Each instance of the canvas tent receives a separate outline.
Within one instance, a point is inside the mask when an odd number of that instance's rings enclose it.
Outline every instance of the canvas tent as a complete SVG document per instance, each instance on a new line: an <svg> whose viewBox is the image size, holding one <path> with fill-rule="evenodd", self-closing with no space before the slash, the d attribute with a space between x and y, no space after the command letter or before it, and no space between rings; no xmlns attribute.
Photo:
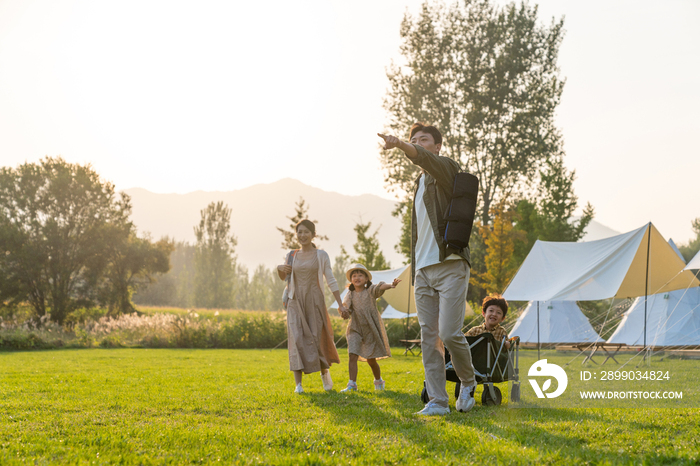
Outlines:
<svg viewBox="0 0 700 466"><path fill-rule="evenodd" d="M411 269L409 264L395 269L379 271L371 271L373 284L382 281L390 284L395 278L399 278L401 282L396 288L385 291L383 297L387 302L391 306L398 312L403 314L402 318L412 317L416 315L414 288L411 282ZM467 303L465 316L473 315L474 313L468 303ZM341 299L344 298L349 289L346 288L341 291ZM337 310L338 305L334 302L330 307Z"/></svg>
<svg viewBox="0 0 700 466"><path fill-rule="evenodd" d="M390 284L395 278L399 278L402 282L394 289L385 291L383 298L398 312L403 313L403 318L412 317L415 312L415 304L413 292L413 286L411 286L411 275L410 266L406 265L398 268L380 271L371 271L373 284L382 281ZM348 292L347 287L341 290L341 301ZM334 302L330 307L334 309L338 308L337 302Z"/></svg>
<svg viewBox="0 0 700 466"><path fill-rule="evenodd" d="M588 320L574 301L548 301L540 303L539 324L539 337L541 343L578 343L603 341L595 331ZM538 326L537 303L533 301L529 303L510 332L511 335L520 337L520 341L524 343L538 343Z"/></svg>
<svg viewBox="0 0 700 466"><path fill-rule="evenodd" d="M689 346L700 345L700 288L696 287L657 294L648 297L647 308L647 341L650 346ZM642 345L644 340L643 331L644 297L639 297L625 313L622 320L613 334L609 339L607 343L624 343L628 345Z"/></svg>
<svg viewBox="0 0 700 466"><path fill-rule="evenodd" d="M680 258L685 262L685 260L682 254L678 248L675 243L672 239L669 239L668 243Z"/></svg>
<svg viewBox="0 0 700 466"><path fill-rule="evenodd" d="M612 298L628 298L692 287L700 284L693 274L687 271L681 272L685 264L664 239L655 227L650 223L636 230L623 234L595 241L579 243L537 241L504 293L505 299L526 301L537 300L543 301L560 300L594 300Z"/></svg>
<svg viewBox="0 0 700 466"><path fill-rule="evenodd" d="M685 270L691 270L700 269L700 252L698 252L690 261L684 269Z"/></svg>
<svg viewBox="0 0 700 466"><path fill-rule="evenodd" d="M699 286L699 282L690 271L683 271L684 263L654 226L650 223L640 228L620 235L594 241L578 243L537 241L504 293L504 297L509 300L536 301L570 301L636 297Z"/></svg>
<svg viewBox="0 0 700 466"><path fill-rule="evenodd" d="M399 311L393 307L389 304L384 310L381 315L381 319L400 319L410 317L416 317L418 313L412 313L407 315L406 313Z"/></svg>

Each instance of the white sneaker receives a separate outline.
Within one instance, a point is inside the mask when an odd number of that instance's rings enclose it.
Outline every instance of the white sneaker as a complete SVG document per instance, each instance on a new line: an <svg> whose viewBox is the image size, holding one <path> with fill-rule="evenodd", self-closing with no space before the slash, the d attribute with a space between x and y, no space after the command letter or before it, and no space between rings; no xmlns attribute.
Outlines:
<svg viewBox="0 0 700 466"><path fill-rule="evenodd" d="M324 374L323 372L321 375L322 382L323 384L323 388L327 391L328 391L332 390L333 386L333 382L331 378L330 371L328 371Z"/></svg>
<svg viewBox="0 0 700 466"><path fill-rule="evenodd" d="M375 380L374 382L375 390L385 390L385 381L382 379L378 380Z"/></svg>
<svg viewBox="0 0 700 466"><path fill-rule="evenodd" d="M456 407L457 411L464 412L468 412L473 408L475 404L474 393L476 386L466 386L462 385L460 391L459 397L456 401Z"/></svg>
<svg viewBox="0 0 700 466"><path fill-rule="evenodd" d="M422 410L416 413L418 415L445 415L450 413L449 407L443 407L436 403L431 400L425 406Z"/></svg>
<svg viewBox="0 0 700 466"><path fill-rule="evenodd" d="M294 393L298 394L303 393L304 393L304 391L300 382L296 387Z"/></svg>
<svg viewBox="0 0 700 466"><path fill-rule="evenodd" d="M359 390L358 389L357 386L357 384L351 381L350 381L345 389L341 390L341 393L346 393Z"/></svg>

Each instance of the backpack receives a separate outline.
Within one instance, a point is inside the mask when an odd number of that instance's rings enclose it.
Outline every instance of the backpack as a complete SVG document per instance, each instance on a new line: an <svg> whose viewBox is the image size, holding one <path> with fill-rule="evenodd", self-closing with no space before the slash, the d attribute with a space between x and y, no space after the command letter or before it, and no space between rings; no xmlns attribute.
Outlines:
<svg viewBox="0 0 700 466"><path fill-rule="evenodd" d="M450 248L459 251L468 246L476 211L479 183L478 178L472 174L461 172L455 175L452 195L449 204L443 217L443 225L444 231L442 232L443 242Z"/></svg>

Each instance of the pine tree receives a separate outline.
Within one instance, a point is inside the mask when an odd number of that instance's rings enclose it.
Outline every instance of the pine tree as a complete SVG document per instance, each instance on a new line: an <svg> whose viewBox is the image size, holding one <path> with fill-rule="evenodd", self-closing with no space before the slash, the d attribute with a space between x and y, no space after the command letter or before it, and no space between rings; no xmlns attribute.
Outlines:
<svg viewBox="0 0 700 466"><path fill-rule="evenodd" d="M379 242L377 237L379 228L370 236L368 233L371 227L371 222L364 224L361 220L355 225L354 229L357 235L357 241L353 246L354 250L357 255L353 258L353 262L358 262L364 265L369 270L385 270L390 268L390 265L380 250Z"/></svg>
<svg viewBox="0 0 700 466"><path fill-rule="evenodd" d="M310 207L308 206L301 196L295 206L295 213L292 217L287 217L290 221L289 230L277 227L278 231L283 235L283 241L281 244L282 249L287 250L297 249L301 248L297 241L295 228L300 221L308 218L308 212ZM328 240L328 236L316 234L315 241ZM312 220L313 224L318 224L318 220Z"/></svg>

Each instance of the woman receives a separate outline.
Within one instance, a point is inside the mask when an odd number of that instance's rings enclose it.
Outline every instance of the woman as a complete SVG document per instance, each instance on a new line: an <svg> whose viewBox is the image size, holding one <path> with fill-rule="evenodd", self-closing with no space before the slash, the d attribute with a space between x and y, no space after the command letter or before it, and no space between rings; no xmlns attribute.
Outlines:
<svg viewBox="0 0 700 466"><path fill-rule="evenodd" d="M338 286L332 272L329 256L325 251L317 249L312 241L316 234L314 223L309 220L302 220L296 226L297 239L302 249L288 253L286 263L277 267L279 277L283 280L292 275L288 285L287 321L290 370L293 371L296 386L295 393L303 393L302 382L302 373L311 373L320 371L324 389L331 390L333 385L329 370L331 363L340 363L333 337L333 333L322 289L323 275L339 306L339 314L344 315L346 311L342 303Z"/></svg>

